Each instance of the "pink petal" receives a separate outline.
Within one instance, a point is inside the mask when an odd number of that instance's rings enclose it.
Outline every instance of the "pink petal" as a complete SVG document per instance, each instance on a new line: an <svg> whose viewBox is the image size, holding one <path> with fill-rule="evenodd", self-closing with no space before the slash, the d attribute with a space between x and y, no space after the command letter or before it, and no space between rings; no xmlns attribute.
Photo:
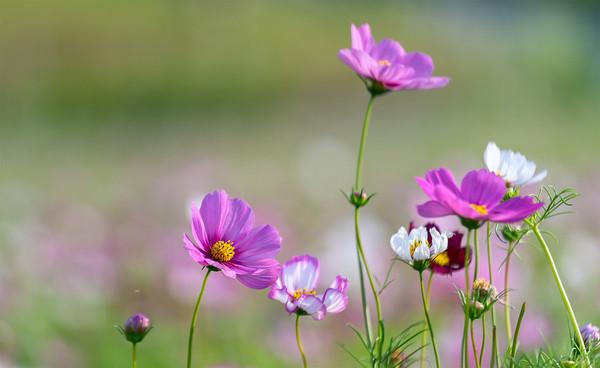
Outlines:
<svg viewBox="0 0 600 368"><path fill-rule="evenodd" d="M322 299L328 313L339 313L346 309L348 302L348 297L343 293L335 289L328 288L324 294Z"/></svg>
<svg viewBox="0 0 600 368"><path fill-rule="evenodd" d="M373 38L371 34L371 30L369 24L364 24L359 27L357 27L352 23L351 30L352 48L355 49L364 51L368 53L371 51L375 44L375 40Z"/></svg>
<svg viewBox="0 0 600 368"><path fill-rule="evenodd" d="M209 265L206 261L206 256L201 249L197 248L193 243L187 234L183 234L184 247L190 256L195 262L205 266Z"/></svg>
<svg viewBox="0 0 600 368"><path fill-rule="evenodd" d="M241 283L250 288L255 289L264 289L268 287L273 285L276 281L280 271L279 264L274 260L270 260L269 262L263 262L264 264L264 268L257 269L256 271L250 274L238 274L237 278ZM270 265L267 267L267 263Z"/></svg>
<svg viewBox="0 0 600 368"><path fill-rule="evenodd" d="M223 190L218 190L206 195L203 199L200 210L209 245L211 245L220 240L224 240L223 238L226 222L231 206L228 194Z"/></svg>
<svg viewBox="0 0 600 368"><path fill-rule="evenodd" d="M281 238L276 228L270 225L264 225L253 229L244 237L241 240L234 242L235 254L232 262L247 266L254 267L254 263L267 258L274 258L279 252L281 248Z"/></svg>
<svg viewBox="0 0 600 368"><path fill-rule="evenodd" d="M417 211L420 216L427 218L434 218L447 216L454 215L453 211L447 207L446 207L439 202L433 200L417 206Z"/></svg>
<svg viewBox="0 0 600 368"><path fill-rule="evenodd" d="M308 255L297 256L286 262L282 268L282 278L283 284L289 291L302 290L314 290L319 278L319 263L318 259Z"/></svg>

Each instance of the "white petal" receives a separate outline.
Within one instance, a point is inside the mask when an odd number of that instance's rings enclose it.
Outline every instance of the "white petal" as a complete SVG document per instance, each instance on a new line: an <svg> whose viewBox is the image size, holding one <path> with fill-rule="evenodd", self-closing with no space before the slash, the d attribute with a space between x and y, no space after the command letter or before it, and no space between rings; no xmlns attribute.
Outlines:
<svg viewBox="0 0 600 368"><path fill-rule="evenodd" d="M500 150L497 145L493 142L489 142L484 152L484 162L489 171L497 172L500 162Z"/></svg>
<svg viewBox="0 0 600 368"><path fill-rule="evenodd" d="M547 175L547 170L544 170L533 177L528 181L525 183L522 184L524 185L528 185L537 183L543 180Z"/></svg>
<svg viewBox="0 0 600 368"><path fill-rule="evenodd" d="M406 229L403 227L401 227L396 234L392 235L390 242L391 246L395 253L399 254L400 256L401 249L406 247L408 243L408 235Z"/></svg>
<svg viewBox="0 0 600 368"><path fill-rule="evenodd" d="M413 255L414 260L420 261L422 260L426 260L430 258L430 253L429 249L430 248L425 245L420 245L415 251Z"/></svg>

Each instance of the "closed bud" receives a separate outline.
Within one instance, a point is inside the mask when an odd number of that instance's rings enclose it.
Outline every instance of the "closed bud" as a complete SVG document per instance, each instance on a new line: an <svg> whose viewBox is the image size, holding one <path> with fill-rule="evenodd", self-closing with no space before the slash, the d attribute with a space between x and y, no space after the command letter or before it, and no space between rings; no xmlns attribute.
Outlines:
<svg viewBox="0 0 600 368"><path fill-rule="evenodd" d="M115 326L120 333L124 336L126 340L134 344L141 342L152 328L150 321L144 314L140 313L133 315L126 320L123 327L119 326Z"/></svg>

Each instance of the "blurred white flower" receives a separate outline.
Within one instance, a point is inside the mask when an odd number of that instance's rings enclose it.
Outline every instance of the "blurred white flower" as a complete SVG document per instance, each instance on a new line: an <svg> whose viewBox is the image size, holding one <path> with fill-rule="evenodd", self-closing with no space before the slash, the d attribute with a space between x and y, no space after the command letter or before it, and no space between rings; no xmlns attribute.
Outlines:
<svg viewBox="0 0 600 368"><path fill-rule="evenodd" d="M484 161L487 168L501 177L508 183L512 185L521 186L538 183L546 177L548 171L544 170L536 175L536 164L528 159L520 153L509 150L502 150L493 142L489 142L484 153Z"/></svg>

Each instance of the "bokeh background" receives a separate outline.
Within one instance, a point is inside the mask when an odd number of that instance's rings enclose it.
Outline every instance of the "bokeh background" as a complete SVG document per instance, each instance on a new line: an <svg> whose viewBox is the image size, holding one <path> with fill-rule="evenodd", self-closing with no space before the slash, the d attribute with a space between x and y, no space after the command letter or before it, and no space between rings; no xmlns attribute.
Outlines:
<svg viewBox="0 0 600 368"><path fill-rule="evenodd" d="M382 279L392 256L387 239L399 226L417 218L414 205L425 199L413 178L441 164L461 173L481 166L483 149L489 140L524 153L550 172L546 182L580 191L574 214L554 220L545 226L557 236L551 243L580 320L600 323L599 191L600 13L597 2L440 2L424 4L386 1L237 1L147 0L19 1L1 0L0 11L0 367L127 367L131 349L112 327L139 310L151 316L155 328L139 348L140 367L176 367L184 364L188 323L203 274L182 249L181 235L189 229L189 205L217 187L252 203L259 222L275 224L285 238L280 260L307 252L321 257L323 285L342 272L356 285L351 209L339 192L352 186L360 124L368 96L359 80L336 58L337 49L349 46L349 24L371 22L375 37L395 37L409 50L420 50L433 55L438 74L452 77L451 85L441 90L390 94L377 100L367 150L365 178L367 190L378 194L363 212L367 254ZM291 319L277 303L218 274L211 279L201 313L196 348L197 366L284 367L298 365ZM521 348L528 352L550 344L557 351L566 350L569 330L562 306L541 253L533 241L521 245L512 280L514 307L527 297L528 305ZM340 344L358 350L358 343L345 323L361 324L357 289L352 288L350 309L323 322L304 321L305 344L313 367L354 366ZM455 366L462 323L454 285L460 285L461 273L434 283L433 316L448 368ZM416 274L400 263L393 270L394 283L384 292L384 311L390 333L421 319ZM499 268L504 252L496 240L494 257Z"/></svg>

